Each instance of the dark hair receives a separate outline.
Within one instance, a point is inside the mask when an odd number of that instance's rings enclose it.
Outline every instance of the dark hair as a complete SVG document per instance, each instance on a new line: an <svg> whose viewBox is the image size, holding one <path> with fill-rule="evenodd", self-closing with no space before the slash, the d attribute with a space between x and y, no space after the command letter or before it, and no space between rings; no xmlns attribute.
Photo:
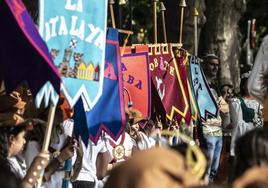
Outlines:
<svg viewBox="0 0 268 188"><path fill-rule="evenodd" d="M240 94L243 98L243 96L248 96L249 94L248 93L247 84L248 78L242 78L240 84Z"/></svg>
<svg viewBox="0 0 268 188"><path fill-rule="evenodd" d="M220 90L222 93L223 88L227 86L228 87L233 89L233 85L231 84L223 84L220 86Z"/></svg>
<svg viewBox="0 0 268 188"><path fill-rule="evenodd" d="M216 59L217 60L220 62L220 59L217 55L213 54L207 54L202 58L204 63L207 63L208 61Z"/></svg>
<svg viewBox="0 0 268 188"><path fill-rule="evenodd" d="M242 175L245 171L253 166L259 166L263 164L268 164L268 128L263 127L265 128L260 128L254 129L250 131L243 136L238 139L236 143L235 151L236 155L234 171L234 176L232 177L236 178Z"/></svg>
<svg viewBox="0 0 268 188"><path fill-rule="evenodd" d="M0 130L0 160L5 162L8 167L9 165L9 163L7 159L8 155L9 145L9 139L11 135L17 136L20 133L26 129L26 125L22 124L18 126L9 126L1 127Z"/></svg>

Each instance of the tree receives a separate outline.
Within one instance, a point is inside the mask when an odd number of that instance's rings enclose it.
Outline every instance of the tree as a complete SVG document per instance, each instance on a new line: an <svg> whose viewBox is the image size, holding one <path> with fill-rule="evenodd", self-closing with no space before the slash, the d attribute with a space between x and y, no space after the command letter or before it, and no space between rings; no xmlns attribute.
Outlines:
<svg viewBox="0 0 268 188"><path fill-rule="evenodd" d="M257 18L257 39L258 45L267 31L267 16L263 13L268 12L266 6L268 0L215 0L186 0L187 5L184 16L183 37L183 47L193 54L194 48L193 10L193 6L197 8L199 12L198 21L199 51L198 55L201 57L206 53L215 53L221 58L221 65L220 84L231 83L238 90L240 82L240 64L244 64L245 54L241 52L245 44L247 20ZM116 15L116 21L121 28L133 30L134 34L131 41L133 43L152 43L153 36L152 19L152 0L126 0L126 4L118 6L120 0L115 0L116 4L114 7ZM179 41L179 31L180 9L179 4L180 0L162 0L166 7L166 22L168 42L175 43ZM27 0L23 0L34 19L37 20L37 13L38 1ZM158 10L158 41L163 43L162 36L162 31L160 15Z"/></svg>

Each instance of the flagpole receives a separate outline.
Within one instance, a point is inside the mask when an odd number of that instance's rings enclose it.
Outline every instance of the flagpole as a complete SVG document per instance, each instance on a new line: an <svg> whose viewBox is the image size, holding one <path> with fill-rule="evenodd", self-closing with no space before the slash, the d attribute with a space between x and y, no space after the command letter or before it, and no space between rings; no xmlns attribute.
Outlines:
<svg viewBox="0 0 268 188"><path fill-rule="evenodd" d="M197 24L197 19L199 14L197 8L194 7L193 11L194 21L194 44L195 42L194 55L197 56L198 54L198 30L197 26L198 22Z"/></svg>
<svg viewBox="0 0 268 188"><path fill-rule="evenodd" d="M164 39L164 43L167 43L167 36L166 32L165 17L165 13L166 9L163 2L161 2L160 5L160 9L162 20L163 35Z"/></svg>
<svg viewBox="0 0 268 188"><path fill-rule="evenodd" d="M55 115L56 107L56 103L55 105L51 103L50 106L49 112L47 125L44 137L44 139L41 152L43 153L44 152L48 152L49 143L50 143L51 134L53 126L54 119ZM43 177L44 173L45 172L43 172L38 179L37 184L37 186L35 187L40 188L41 186Z"/></svg>
<svg viewBox="0 0 268 188"><path fill-rule="evenodd" d="M182 40L183 26L184 11L185 6L186 8L186 4L185 0L181 0L179 6L181 10L180 23L180 29L179 38L179 42L182 46Z"/></svg>
<svg viewBox="0 0 268 188"><path fill-rule="evenodd" d="M113 7L114 2L115 4L114 0L109 0L109 6L110 14L112 22L112 27L115 28L116 28L115 19Z"/></svg>
<svg viewBox="0 0 268 188"><path fill-rule="evenodd" d="M153 0L153 22L154 36L154 43L157 44L157 1L159 0Z"/></svg>

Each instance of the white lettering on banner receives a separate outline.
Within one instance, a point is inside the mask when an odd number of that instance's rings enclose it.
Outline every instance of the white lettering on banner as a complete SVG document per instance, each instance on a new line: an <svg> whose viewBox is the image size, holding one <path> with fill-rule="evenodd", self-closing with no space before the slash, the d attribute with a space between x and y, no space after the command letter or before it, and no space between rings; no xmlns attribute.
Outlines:
<svg viewBox="0 0 268 188"><path fill-rule="evenodd" d="M100 31L100 32L94 43L94 45L95 45L101 49L104 49L105 45L104 46L105 42L104 39L104 35L103 31Z"/></svg>
<svg viewBox="0 0 268 188"><path fill-rule="evenodd" d="M77 33L77 36L82 40L84 40L84 36L85 26L85 21L83 20L81 20L81 23Z"/></svg>
<svg viewBox="0 0 268 188"><path fill-rule="evenodd" d="M72 3L73 0L66 0L65 9L73 11L83 12L83 7L82 0L77 0L77 3Z"/></svg>
<svg viewBox="0 0 268 188"><path fill-rule="evenodd" d="M90 30L90 32L91 32L85 40L87 42L91 43L93 39L97 34L99 32L100 28L96 27L96 29L93 24L89 24L88 26Z"/></svg>
<svg viewBox="0 0 268 188"><path fill-rule="evenodd" d="M58 35L67 35L68 33L66 24L65 20L63 16L60 16L60 26Z"/></svg>
<svg viewBox="0 0 268 188"><path fill-rule="evenodd" d="M47 41L52 37L53 37L57 36L56 29L56 25L59 19L59 17L57 16L55 17L50 19L48 23L47 21L45 24L46 30L46 41Z"/></svg>
<svg viewBox="0 0 268 188"><path fill-rule="evenodd" d="M71 19L71 24L69 28L67 24L64 16L55 16L55 17L48 19L50 20L45 23L45 41L47 42L58 35L68 35L75 36L84 41L89 43L93 43L94 45L98 47L102 50L104 50L105 45L104 36L104 31L102 30L98 27L96 27L92 24L88 24L88 27L85 26L85 20L80 20L80 22L78 21L78 17L76 16L72 16ZM85 35L86 31L88 33L86 37L85 39Z"/></svg>
<svg viewBox="0 0 268 188"><path fill-rule="evenodd" d="M77 36L78 30L77 28L76 30L76 25L78 17L76 16L72 16L71 19L71 28L69 32L70 35Z"/></svg>
<svg viewBox="0 0 268 188"><path fill-rule="evenodd" d="M164 59L162 66L161 65L161 70L168 70L168 73L172 76L174 76L174 72L175 68L171 65L165 60ZM153 63L152 61L149 65L150 71L154 71L154 69L155 69L159 66L160 66L157 58L154 58ZM162 58L161 56L160 58Z"/></svg>
<svg viewBox="0 0 268 188"><path fill-rule="evenodd" d="M162 83L163 85L163 81L160 77L159 79L157 76L155 77L157 84L157 91L161 100L162 101L165 95L165 86L164 84L163 90L162 92L160 87Z"/></svg>

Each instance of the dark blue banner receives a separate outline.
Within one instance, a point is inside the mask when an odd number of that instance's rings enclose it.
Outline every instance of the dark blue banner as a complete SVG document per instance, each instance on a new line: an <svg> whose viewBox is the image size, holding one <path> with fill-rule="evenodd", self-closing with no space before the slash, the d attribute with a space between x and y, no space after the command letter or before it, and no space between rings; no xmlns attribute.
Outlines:
<svg viewBox="0 0 268 188"><path fill-rule="evenodd" d="M123 93L122 73L120 67L121 62L120 57L118 39L118 31L110 28L107 33L106 46L104 77L103 92L99 100L93 108L89 111L85 112L84 103L81 98L76 104L74 108L74 121L75 125L74 127L74 131L76 135L81 135L84 142L87 145L89 137L94 143L97 143L102 131L106 132L116 141L124 129L125 123L125 115Z"/></svg>

